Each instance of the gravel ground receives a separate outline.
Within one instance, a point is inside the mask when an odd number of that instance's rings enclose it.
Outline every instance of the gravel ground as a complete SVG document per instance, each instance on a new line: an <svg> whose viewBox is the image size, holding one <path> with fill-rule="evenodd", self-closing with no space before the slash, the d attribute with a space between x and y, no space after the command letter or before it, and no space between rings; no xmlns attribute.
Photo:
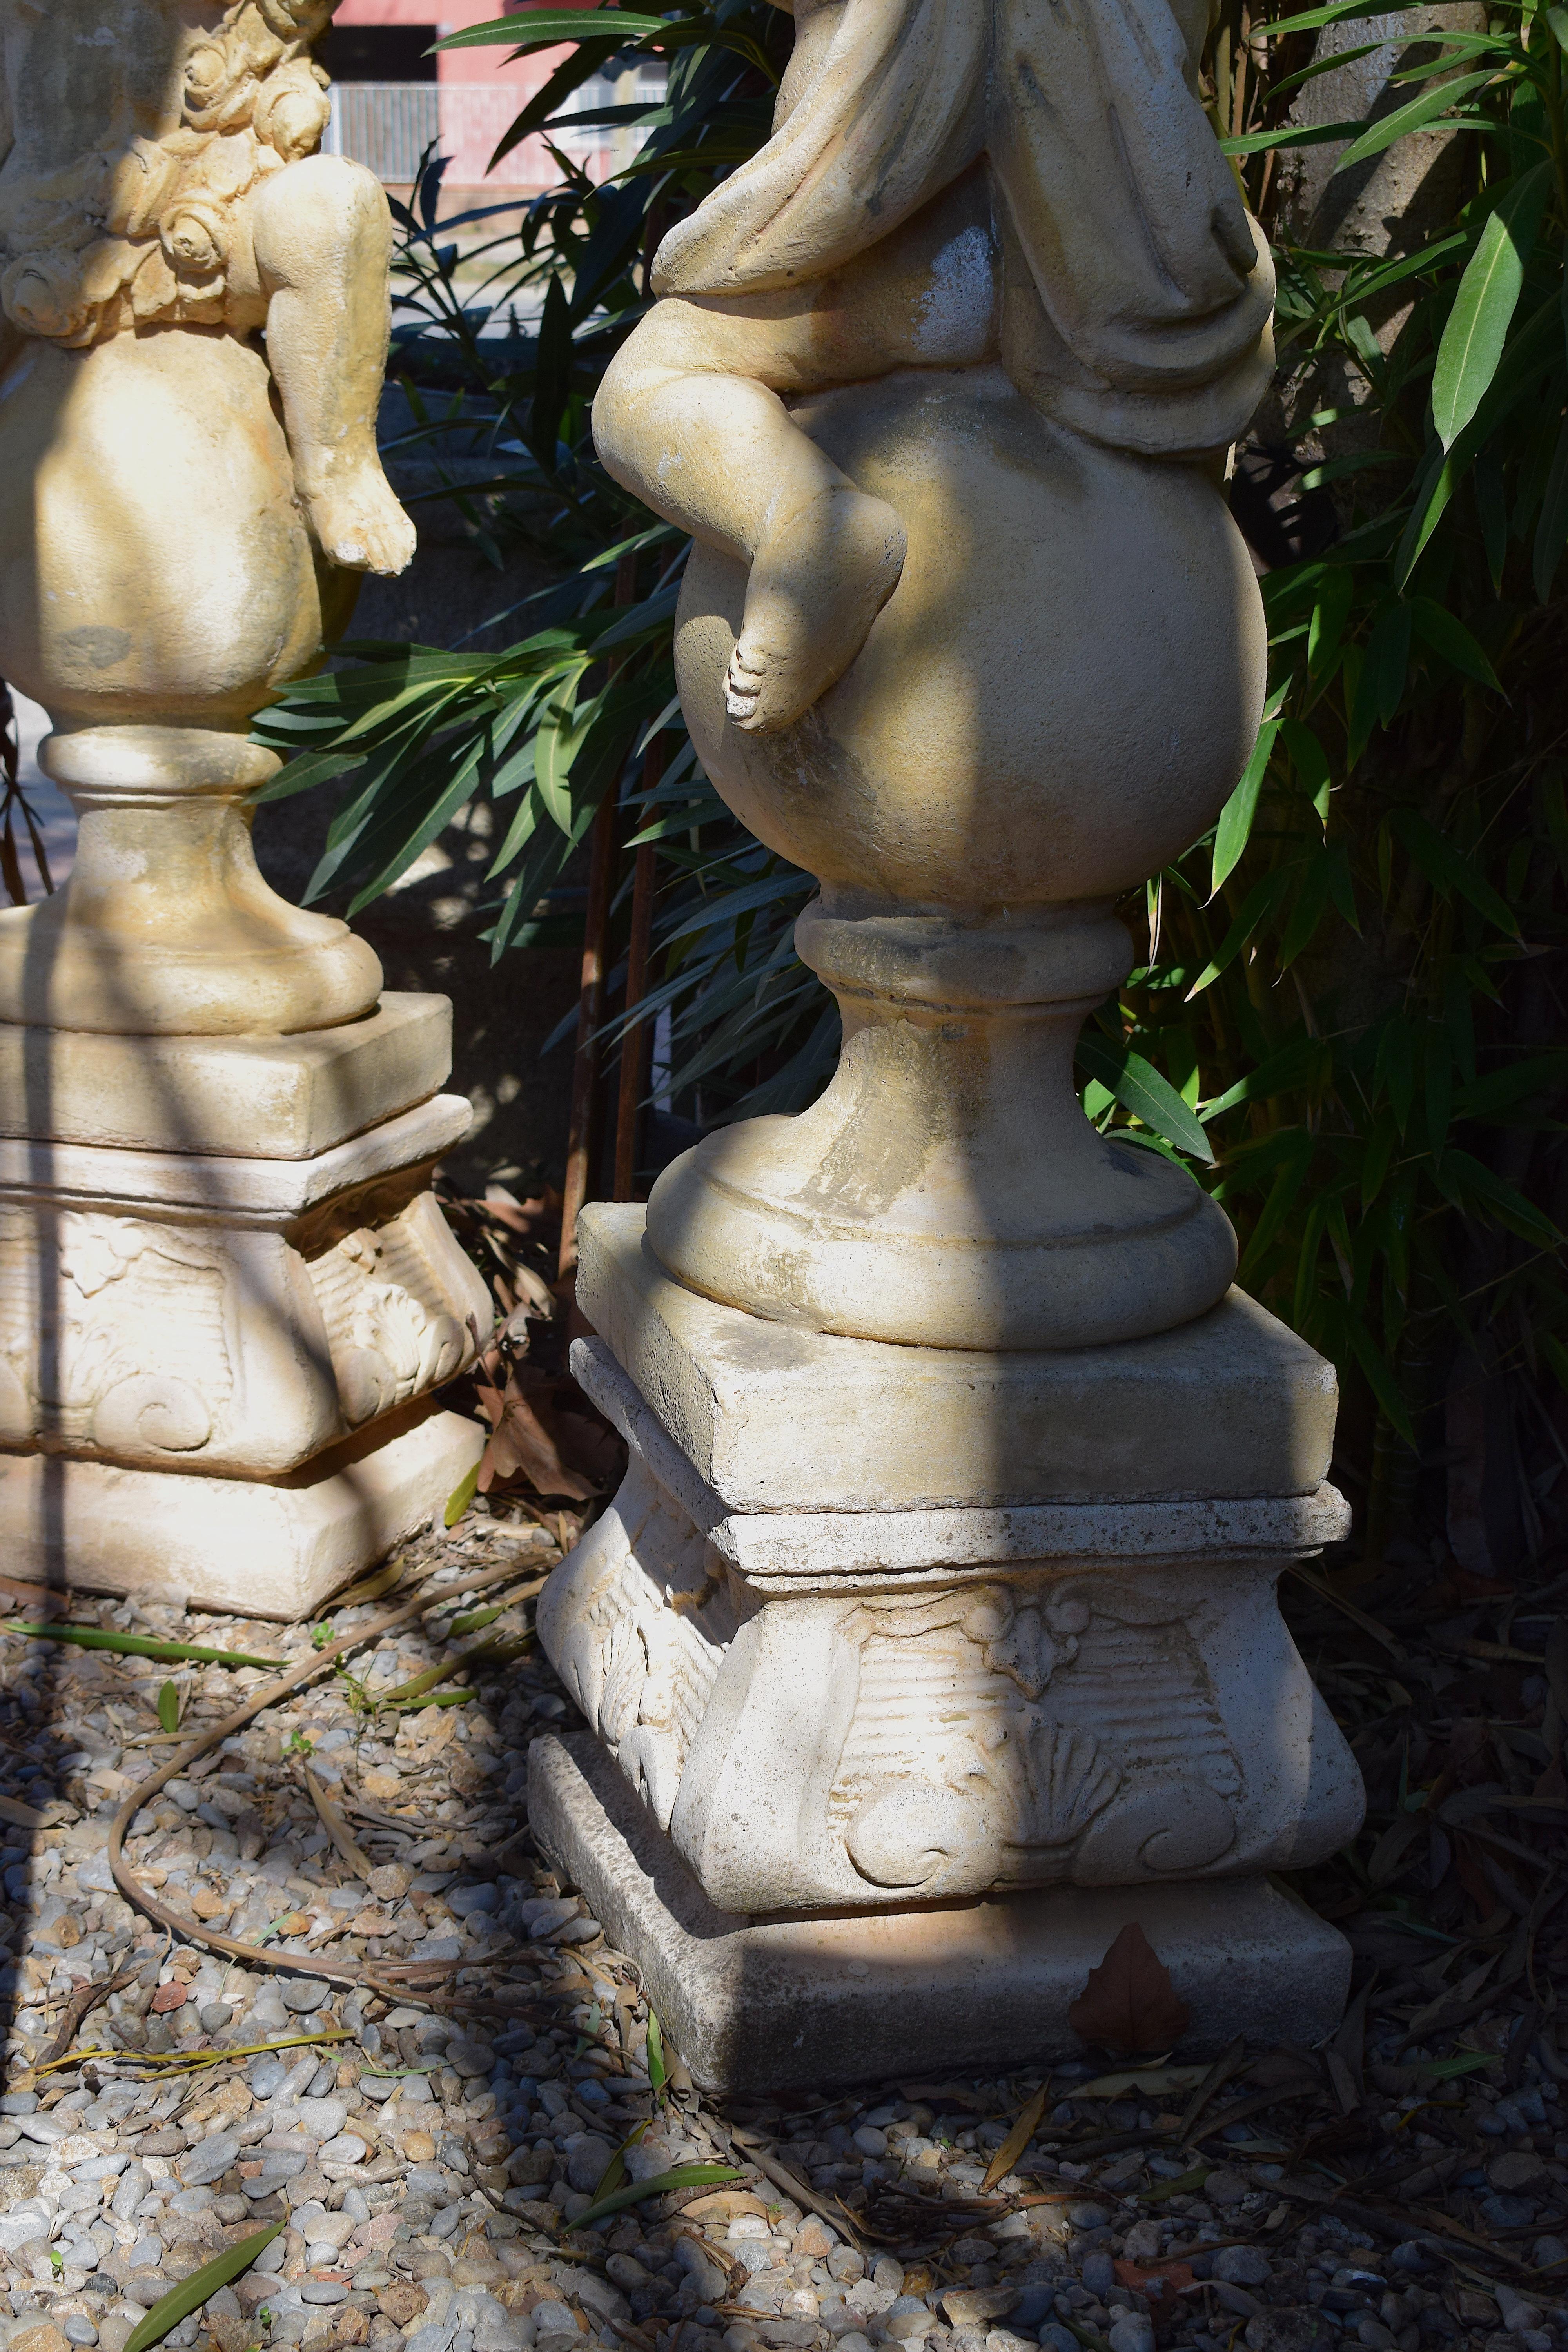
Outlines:
<svg viewBox="0 0 1568 2352"><path fill-rule="evenodd" d="M5 2095L0 2098L0 2352L117 2351L169 2287L272 2220L288 2224L250 2268L174 2328L175 2346L366 2345L375 2352L864 2352L921 2341L936 2352L1308 2351L1308 2347L1554 2352L1568 2345L1568 2128L1549 1989L1500 1942L1479 1968L1511 1992L1489 2009L1473 1979L1478 1938L1417 1940L1384 1963L1329 2050L1234 2051L1226 2066L1115 2072L1103 2051L1042 2078L953 2079L937 2050L907 2083L763 2106L700 2099L678 2063L656 2089L637 1975L531 1845L521 1808L528 1738L574 1717L542 1658L512 1660L464 1703L391 1716L373 1700L443 1657L465 1579L515 1559L521 1581L555 1557L547 1535L473 1518L411 1552L406 1575L430 1578L431 1611L226 1740L135 1815L125 1853L164 1904L280 1956L279 1971L232 1965L157 1928L113 1890L105 1836L129 1790L162 1759L156 1696L174 1673L189 1737L272 1676L264 1670L170 1666L10 1637L0 1643L0 1870L7 1899ZM302 1661L312 1630L79 1601L76 1621ZM630 2133L621 2161L634 2184L689 2161L731 2163L740 2178L649 2196L586 2230L574 2227ZM126 1981L79 2023L66 2064L47 2063L73 1993L120 1974ZM399 1960L449 1962L444 1990L401 1998L384 1976ZM307 1760L361 1851L345 1859L307 1789ZM326 1983L311 1964L376 1966L384 1990ZM333 1637L386 1611L386 1597L331 1618ZM1016 2121L1043 2092L1032 2137L998 2156ZM484 1629L487 1639L527 1623L515 1605ZM174 2053L201 2051L211 2062L179 2073Z"/></svg>

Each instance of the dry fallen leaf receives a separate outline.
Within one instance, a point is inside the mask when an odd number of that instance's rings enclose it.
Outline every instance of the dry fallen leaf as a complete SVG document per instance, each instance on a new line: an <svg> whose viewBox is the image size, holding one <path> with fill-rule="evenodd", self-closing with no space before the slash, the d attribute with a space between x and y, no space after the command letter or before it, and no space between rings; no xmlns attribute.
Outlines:
<svg viewBox="0 0 1568 2352"><path fill-rule="evenodd" d="M542 1383L526 1394L518 1370L511 1372L504 1392L481 1381L477 1383L478 1401L492 1428L479 1475L478 1488L481 1494L521 1475L540 1493L587 1501L601 1490L593 1482L567 1465L559 1451L552 1396Z"/></svg>
<svg viewBox="0 0 1568 2352"><path fill-rule="evenodd" d="M959 2105L979 2115L988 2115L993 2111L994 2102L978 2095L968 2086L952 2084L905 2084L899 2086L902 2097L909 2102L935 2101Z"/></svg>
<svg viewBox="0 0 1568 2352"><path fill-rule="evenodd" d="M188 1988L177 1976L157 1989L150 2004L151 2013L165 2014L184 2005L188 1997Z"/></svg>
<svg viewBox="0 0 1568 2352"><path fill-rule="evenodd" d="M303 1773L308 1790L318 1814L332 1843L354 1878L368 1882L374 1865L356 1843L346 1822L332 1802L321 1782L307 1765Z"/></svg>
<svg viewBox="0 0 1568 2352"><path fill-rule="evenodd" d="M1048 2078L1037 2094L1029 2101L988 2164L982 2184L983 2191L988 2190L1010 2172L1032 2137L1044 2114L1049 2084Z"/></svg>
<svg viewBox="0 0 1568 2352"><path fill-rule="evenodd" d="M1177 2295L1195 2284L1194 2274L1186 2262L1169 2261L1146 2268L1122 2258L1115 2261L1115 2273L1120 2284L1147 2299L1158 2323L1163 2314L1173 2311Z"/></svg>
<svg viewBox="0 0 1568 2352"><path fill-rule="evenodd" d="M1069 2023L1085 2042L1133 2053L1168 2049L1179 2040L1190 2021L1190 2010L1174 1993L1170 1976L1136 1922L1122 1927L1099 1967L1090 1970L1084 1991L1068 2010Z"/></svg>
<svg viewBox="0 0 1568 2352"><path fill-rule="evenodd" d="M1195 2090L1205 2080L1208 2070L1200 2064L1118 2070L1072 2086L1071 2095L1075 2104L1089 2099L1121 2099L1135 2092L1150 2097Z"/></svg>

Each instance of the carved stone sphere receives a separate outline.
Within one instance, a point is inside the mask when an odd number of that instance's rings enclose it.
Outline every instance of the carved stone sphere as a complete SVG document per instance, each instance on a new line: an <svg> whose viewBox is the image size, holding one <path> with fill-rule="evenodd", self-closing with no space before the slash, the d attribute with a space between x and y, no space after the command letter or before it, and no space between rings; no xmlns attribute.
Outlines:
<svg viewBox="0 0 1568 2352"><path fill-rule="evenodd" d="M120 335L82 352L29 341L0 383L0 674L48 709L58 730L150 720L241 730L275 688L310 667L324 635L345 620L358 583L342 574L322 578L295 495L290 458L262 352L225 331L183 329Z"/></svg>
<svg viewBox="0 0 1568 2352"><path fill-rule="evenodd" d="M1254 571L1219 488L1203 468L1137 458L1094 446L1047 420L995 367L906 372L795 404L794 416L857 486L890 502L905 521L910 549L902 579L849 670L799 722L770 737L743 732L724 718L722 682L742 614L747 576L742 565L700 546L688 567L678 618L677 667L684 709L706 768L731 808L764 842L826 882L884 902L999 906L1106 898L1133 887L1201 835L1234 787L1253 745L1264 693L1267 635Z"/></svg>

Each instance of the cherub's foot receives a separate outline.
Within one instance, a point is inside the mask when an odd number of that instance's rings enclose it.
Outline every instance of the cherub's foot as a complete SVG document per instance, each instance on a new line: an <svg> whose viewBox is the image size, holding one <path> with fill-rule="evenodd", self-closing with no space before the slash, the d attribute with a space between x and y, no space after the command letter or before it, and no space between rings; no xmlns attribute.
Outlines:
<svg viewBox="0 0 1568 2352"><path fill-rule="evenodd" d="M748 586L742 629L725 677L725 707L731 722L745 731L767 733L790 725L846 672L860 651L878 613L892 593L902 571L907 541L900 518L888 503L847 487L826 490L795 512L758 547Z"/></svg>
<svg viewBox="0 0 1568 2352"><path fill-rule="evenodd" d="M340 568L394 577L406 569L416 549L416 530L394 494L374 459L341 474L304 502L310 526L328 562Z"/></svg>

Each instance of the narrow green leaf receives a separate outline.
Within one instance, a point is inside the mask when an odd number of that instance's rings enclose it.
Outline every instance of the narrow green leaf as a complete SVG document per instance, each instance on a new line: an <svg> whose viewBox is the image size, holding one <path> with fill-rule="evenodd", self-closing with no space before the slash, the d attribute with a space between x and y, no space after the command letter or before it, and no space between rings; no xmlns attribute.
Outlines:
<svg viewBox="0 0 1568 2352"><path fill-rule="evenodd" d="M1568 1053L1560 1052L1531 1056L1509 1067L1487 1073L1463 1087L1454 1105L1454 1116L1460 1120L1488 1120L1500 1118L1521 1103L1561 1088L1568 1080Z"/></svg>
<svg viewBox="0 0 1568 2352"><path fill-rule="evenodd" d="M1363 1323L1353 1314L1346 1319L1344 1328L1352 1348L1378 1403L1389 1423L1409 1446L1415 1448L1417 1443L1410 1414L1387 1357L1377 1348Z"/></svg>
<svg viewBox="0 0 1568 2352"><path fill-rule="evenodd" d="M1455 890L1470 901L1484 917L1510 937L1519 938L1519 923L1505 901L1446 838L1417 811L1405 807L1394 811L1390 823L1415 862L1435 886L1443 890Z"/></svg>
<svg viewBox="0 0 1568 2352"><path fill-rule="evenodd" d="M1354 573L1347 564L1327 568L1312 609L1308 639L1308 667L1310 675L1315 677L1322 674L1338 648L1351 610L1354 588Z"/></svg>
<svg viewBox="0 0 1568 2352"><path fill-rule="evenodd" d="M546 477L554 477L558 459L558 438L562 419L570 391L573 363L572 311L558 272L552 271L545 293L538 328L533 394L527 423L527 443Z"/></svg>
<svg viewBox="0 0 1568 2352"><path fill-rule="evenodd" d="M1436 1154L1444 1150L1452 1115L1452 1055L1447 1033L1441 1023L1428 1024L1425 1056L1425 1103L1429 1149Z"/></svg>
<svg viewBox="0 0 1568 2352"><path fill-rule="evenodd" d="M1310 1168L1314 1150L1314 1138L1300 1129L1289 1137L1288 1157L1279 1170L1247 1246L1237 1275L1252 1276L1259 1266L1296 1201Z"/></svg>
<svg viewBox="0 0 1568 2352"><path fill-rule="evenodd" d="M1275 720L1262 726L1246 770L1222 811L1215 834L1211 880L1211 898L1217 893L1244 854L1252 828L1261 787L1280 722Z"/></svg>
<svg viewBox="0 0 1568 2352"><path fill-rule="evenodd" d="M1548 476L1532 551L1532 581L1539 602L1547 604L1568 535L1568 421L1564 422L1558 434Z"/></svg>
<svg viewBox="0 0 1568 2352"><path fill-rule="evenodd" d="M1332 780L1329 758L1314 730L1294 719L1281 721L1282 737L1289 754L1299 786L1306 793L1326 829Z"/></svg>
<svg viewBox="0 0 1568 2352"><path fill-rule="evenodd" d="M1400 1135L1405 1132L1414 1098L1415 1075L1414 1030L1406 1015L1396 1013L1386 1022L1378 1045L1373 1081L1374 1097L1380 1087L1386 1087L1388 1100Z"/></svg>
<svg viewBox="0 0 1568 2352"><path fill-rule="evenodd" d="M278 1669L284 1664L281 1660L202 1646L158 1641L150 1637L67 1624L36 1624L9 1622L0 1625L0 1632L141 1656L171 1663L195 1662L235 1667L251 1666Z"/></svg>
<svg viewBox="0 0 1568 2352"><path fill-rule="evenodd" d="M1432 395L1434 422L1446 452L1475 415L1496 373L1523 282L1525 266L1550 189L1552 163L1547 158L1525 173L1485 223L1476 251L1463 275L1440 341L1434 372Z"/></svg>
<svg viewBox="0 0 1568 2352"><path fill-rule="evenodd" d="M167 1733L174 1733L178 1729L180 1717L180 1694L176 1685L171 1679L162 1685L157 1694L156 1711L161 1728Z"/></svg>
<svg viewBox="0 0 1568 2352"><path fill-rule="evenodd" d="M1211 1165L1215 1154L1202 1125L1182 1097L1144 1057L1126 1048L1120 1051L1100 1033L1090 1027L1079 1040L1075 1057L1079 1066L1110 1089L1126 1110L1171 1144Z"/></svg>
<svg viewBox="0 0 1568 2352"><path fill-rule="evenodd" d="M1372 1208L1386 1178L1399 1139L1391 1118L1378 1122L1369 1139L1362 1167L1362 1202L1363 1214Z"/></svg>
<svg viewBox="0 0 1568 2352"><path fill-rule="evenodd" d="M1530 393L1542 370L1561 348L1563 326L1560 297L1555 293L1541 305L1510 344L1477 414L1447 454L1436 446L1418 478L1413 509L1394 562L1395 586L1404 587L1457 488L1484 443L1517 404Z"/></svg>
<svg viewBox="0 0 1568 2352"><path fill-rule="evenodd" d="M1287 126L1271 130L1222 138L1218 142L1222 153L1229 157L1239 158L1264 152L1333 142L1344 140L1363 129L1360 121L1354 119L1317 125Z"/></svg>
<svg viewBox="0 0 1568 2352"><path fill-rule="evenodd" d="M1503 691L1490 662L1472 634L1456 615L1429 597L1410 597L1407 606L1416 635L1455 669L1498 692Z"/></svg>
<svg viewBox="0 0 1568 2352"><path fill-rule="evenodd" d="M651 2117L637 2124L614 2152L596 2183L593 2193L595 2202L618 2189L626 2179L626 2154L629 2148L640 2143L649 2127Z"/></svg>
<svg viewBox="0 0 1568 2352"><path fill-rule="evenodd" d="M1559 1247L1564 1238L1553 1223L1521 1192L1468 1152L1451 1147L1433 1160L1434 1181L1456 1206L1471 1214L1479 1204L1486 1206L1505 1225L1522 1239L1551 1250Z"/></svg>
<svg viewBox="0 0 1568 2352"><path fill-rule="evenodd" d="M1353 20L1375 15L1396 14L1418 5L1418 0L1398 0L1394 10L1385 12L1376 0L1329 0L1327 4L1258 26L1258 37L1271 41L1288 37L1294 33L1316 29L1328 24Z"/></svg>
<svg viewBox="0 0 1568 2352"><path fill-rule="evenodd" d="M459 1483L447 1501L443 1516L443 1524L448 1529L456 1525L473 1501L477 1493L479 1465L477 1462Z"/></svg>
<svg viewBox="0 0 1568 2352"><path fill-rule="evenodd" d="M1278 952L1279 968L1284 971L1309 947L1331 903L1331 854L1325 849L1311 856L1305 866L1290 869L1298 883Z"/></svg>
<svg viewBox="0 0 1568 2352"><path fill-rule="evenodd" d="M1186 992L1185 1002L1190 1002L1220 977L1268 915L1271 914L1289 887L1290 878L1289 869L1279 868L1263 877L1247 895L1220 948Z"/></svg>
<svg viewBox="0 0 1568 2352"><path fill-rule="evenodd" d="M1383 613L1375 624L1367 648L1367 687L1373 699L1377 719L1385 730L1396 717L1407 677L1412 623L1408 605L1395 603Z"/></svg>
<svg viewBox="0 0 1568 2352"><path fill-rule="evenodd" d="M1335 175L1380 152L1402 138L1428 126L1460 100L1492 79L1492 68L1468 73L1431 89L1367 128L1346 150L1335 165Z"/></svg>
<svg viewBox="0 0 1568 2352"><path fill-rule="evenodd" d="M613 37L629 45L669 32L671 26L665 18L609 9L530 9L524 13L468 27L438 39L432 46L435 50L450 50L477 46L509 46L518 56L536 48Z"/></svg>
<svg viewBox="0 0 1568 2352"><path fill-rule="evenodd" d="M745 2177L737 2168L710 2162L687 2164L627 2185L598 2199L571 2225L579 2230L591 2227L600 2219L651 2197L688 2187L719 2185Z"/></svg>
<svg viewBox="0 0 1568 2352"><path fill-rule="evenodd" d="M1203 1106L1200 1115L1205 1124L1243 1103L1271 1099L1280 1094L1306 1088L1315 1078L1326 1075L1325 1065L1331 1065L1331 1050L1320 1039L1297 1037L1216 1097Z"/></svg>
<svg viewBox="0 0 1568 2352"><path fill-rule="evenodd" d="M134 2328L125 2344L124 2352L146 2352L211 2297L241 2275L287 2225L282 2218L216 2255L159 2299Z"/></svg>
<svg viewBox="0 0 1568 2352"><path fill-rule="evenodd" d="M655 2093L661 2091L668 2082L668 2070L665 2059L662 2032L658 2017L650 2006L648 2010L647 2040L649 2082Z"/></svg>
<svg viewBox="0 0 1568 2352"><path fill-rule="evenodd" d="M325 751L300 751L288 758L280 773L269 783L258 788L246 797L251 806L289 798L337 777L356 764L352 757ZM281 745L274 744L271 748L281 749ZM260 740L253 734L252 740Z"/></svg>

